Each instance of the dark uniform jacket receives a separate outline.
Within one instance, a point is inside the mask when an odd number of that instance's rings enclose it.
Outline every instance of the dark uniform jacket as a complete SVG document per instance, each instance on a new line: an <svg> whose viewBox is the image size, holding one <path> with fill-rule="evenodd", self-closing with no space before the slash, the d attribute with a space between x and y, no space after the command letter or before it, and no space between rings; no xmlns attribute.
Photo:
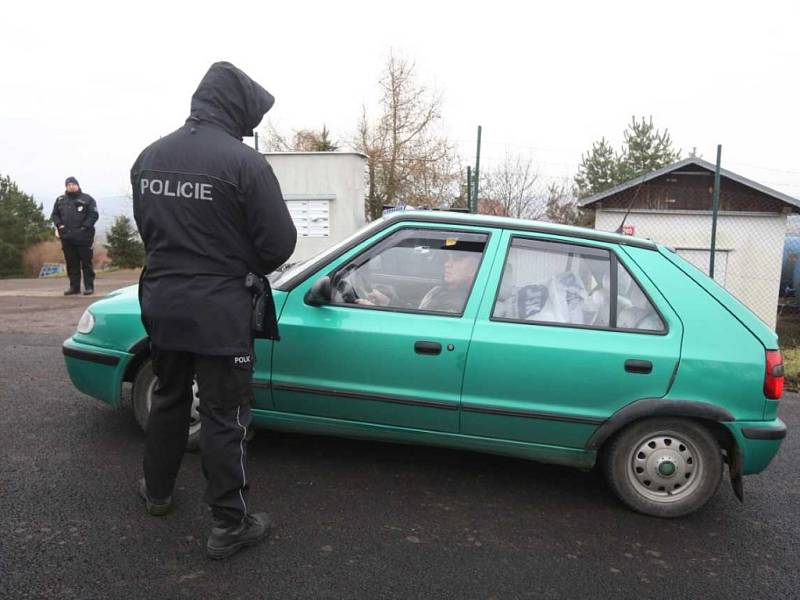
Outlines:
<svg viewBox="0 0 800 600"><path fill-rule="evenodd" d="M58 230L61 239L65 242L80 245L91 246L94 240L95 230L94 226L99 217L96 202L93 197L82 192L72 194L65 194L58 197L55 202L51 215L51 220L57 228L64 226Z"/></svg>
<svg viewBox="0 0 800 600"><path fill-rule="evenodd" d="M145 148L132 167L131 176L135 220L145 245L146 258L139 291L143 323L154 344L159 348L211 355L239 355L251 352L251 292L244 286L247 272L267 275L287 260L295 248L296 231L272 168L258 152L240 142L243 136L249 136L275 101L268 92L233 65L222 62L211 66L192 98L190 116L183 127Z"/></svg>

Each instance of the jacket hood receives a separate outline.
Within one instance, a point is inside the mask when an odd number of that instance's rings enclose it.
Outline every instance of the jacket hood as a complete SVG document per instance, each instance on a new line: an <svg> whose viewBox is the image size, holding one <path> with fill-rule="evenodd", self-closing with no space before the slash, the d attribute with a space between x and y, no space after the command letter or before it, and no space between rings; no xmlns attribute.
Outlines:
<svg viewBox="0 0 800 600"><path fill-rule="evenodd" d="M274 97L242 71L229 62L218 62L211 65L192 97L189 121L209 122L219 126L238 139L251 136L255 128L274 104Z"/></svg>

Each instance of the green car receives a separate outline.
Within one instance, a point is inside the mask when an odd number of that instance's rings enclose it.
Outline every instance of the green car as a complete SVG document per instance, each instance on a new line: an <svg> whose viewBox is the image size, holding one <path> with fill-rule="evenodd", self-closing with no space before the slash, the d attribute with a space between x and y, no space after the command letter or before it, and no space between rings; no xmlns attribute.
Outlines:
<svg viewBox="0 0 800 600"><path fill-rule="evenodd" d="M438 212L405 212L382 218L317 256L274 275L273 286L282 339L278 342L256 340L253 392L253 423L269 428L475 450L588 469L599 463L616 495L634 511L673 518L699 509L717 492L726 462L735 492L742 499L742 476L762 472L777 453L787 428L777 415L783 384L783 367L776 334L737 300L669 248L644 240L592 230L521 220ZM155 381L140 316L136 285L115 292L90 306L63 351L69 376L80 391L117 407L124 403L123 384L133 383L132 402L137 421L145 428ZM200 421L193 419L189 444L199 444Z"/></svg>

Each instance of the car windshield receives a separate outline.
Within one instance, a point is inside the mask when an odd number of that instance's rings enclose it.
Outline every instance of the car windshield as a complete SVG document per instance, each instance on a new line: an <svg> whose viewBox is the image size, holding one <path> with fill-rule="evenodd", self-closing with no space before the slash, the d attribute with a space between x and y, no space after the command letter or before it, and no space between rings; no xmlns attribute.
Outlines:
<svg viewBox="0 0 800 600"><path fill-rule="evenodd" d="M270 276L270 281L273 288L279 290L296 276L307 268L312 269L323 263L326 259L346 247L355 239L374 229L378 229L383 225L384 219L380 218L365 226L341 241L323 250L314 256L293 265L281 273L274 273L278 276L274 279Z"/></svg>

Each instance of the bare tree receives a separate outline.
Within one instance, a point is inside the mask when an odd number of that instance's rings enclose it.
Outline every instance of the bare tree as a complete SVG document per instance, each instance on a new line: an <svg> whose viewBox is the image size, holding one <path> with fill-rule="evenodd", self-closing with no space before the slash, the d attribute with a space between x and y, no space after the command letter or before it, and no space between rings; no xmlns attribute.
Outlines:
<svg viewBox="0 0 800 600"><path fill-rule="evenodd" d="M338 143L330 138L330 132L324 124L321 130L306 129L296 130L294 137L294 151L319 152L331 152L336 151L339 147Z"/></svg>
<svg viewBox="0 0 800 600"><path fill-rule="evenodd" d="M530 159L519 155L506 154L505 159L482 178L480 193L482 204L479 202L479 209L493 214L499 214L516 218L539 219L545 215L546 204L536 189L538 175Z"/></svg>
<svg viewBox="0 0 800 600"><path fill-rule="evenodd" d="M322 130L306 129L295 130L291 136L281 132L272 122L267 122L263 132L264 146L267 152L325 152L336 151L339 147L338 142L330 139L330 132L324 124Z"/></svg>
<svg viewBox="0 0 800 600"><path fill-rule="evenodd" d="M417 206L423 205L438 206L448 202L458 194L458 162L454 148L441 131L441 98L416 81L415 64L392 53L387 60L386 70L380 81L381 96L380 103L381 115L372 123L364 109L353 146L368 157L368 188L366 202L367 213L372 219L380 216L384 204L402 203Z"/></svg>
<svg viewBox="0 0 800 600"><path fill-rule="evenodd" d="M578 208L576 193L576 189L565 182L553 182L548 186L546 194L546 211L544 216L545 220L556 223L586 227L594 227L594 216L593 211L582 210Z"/></svg>
<svg viewBox="0 0 800 600"><path fill-rule="evenodd" d="M275 124L268 120L262 127L262 132L260 140L261 149L267 152L282 152L291 151L291 144L287 135L281 132Z"/></svg>

